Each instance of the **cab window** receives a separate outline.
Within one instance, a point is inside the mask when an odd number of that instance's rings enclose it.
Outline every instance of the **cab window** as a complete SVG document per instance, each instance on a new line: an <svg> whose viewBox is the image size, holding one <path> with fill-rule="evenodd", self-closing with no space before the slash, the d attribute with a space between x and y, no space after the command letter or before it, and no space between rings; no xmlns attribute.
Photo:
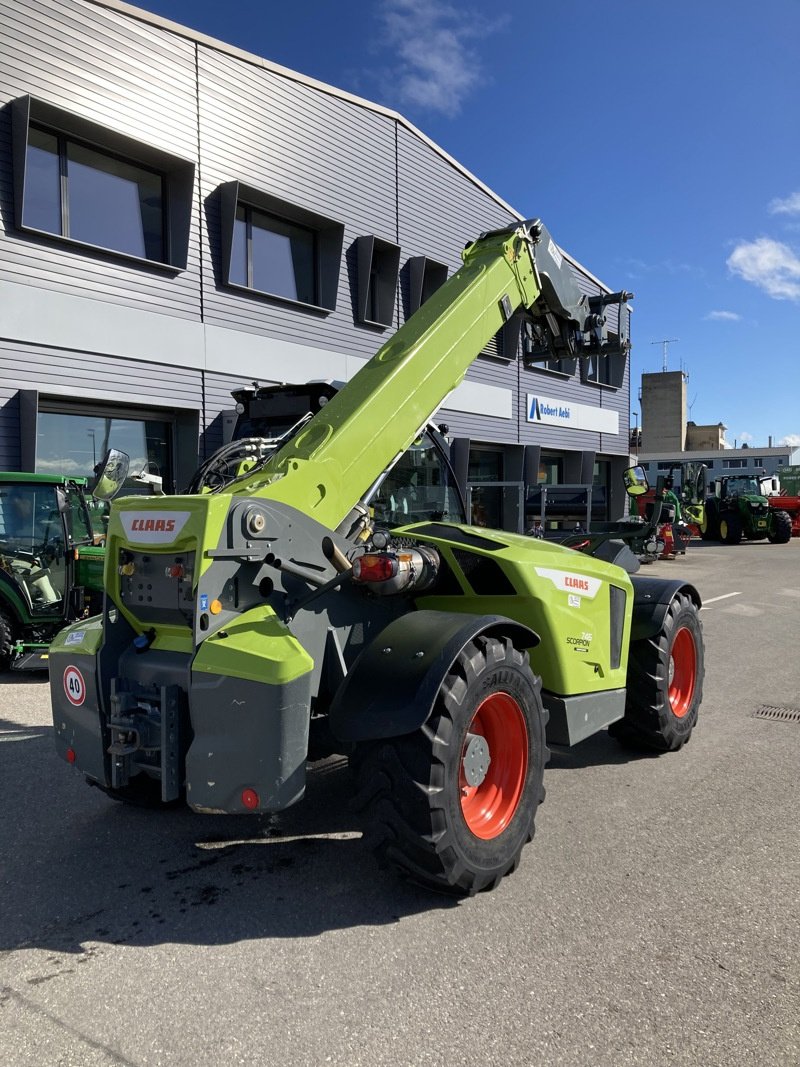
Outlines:
<svg viewBox="0 0 800 1067"><path fill-rule="evenodd" d="M376 524L390 527L425 521L465 522L460 494L455 487L451 470L441 449L427 430L401 457L386 475L369 502Z"/></svg>

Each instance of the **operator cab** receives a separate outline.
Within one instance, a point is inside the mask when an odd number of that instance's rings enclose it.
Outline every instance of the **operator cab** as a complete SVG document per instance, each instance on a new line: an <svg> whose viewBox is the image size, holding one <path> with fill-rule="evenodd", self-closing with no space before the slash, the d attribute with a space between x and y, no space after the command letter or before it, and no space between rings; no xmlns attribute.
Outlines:
<svg viewBox="0 0 800 1067"><path fill-rule="evenodd" d="M69 587L68 550L93 543L92 525L82 490L76 484L55 485L46 481L20 481L0 483L0 567L3 583L10 583L22 597L29 612L34 616L57 614L64 609L65 592Z"/></svg>
<svg viewBox="0 0 800 1067"><path fill-rule="evenodd" d="M392 468L382 476L375 489L366 495L365 502L371 508L374 524L388 528L426 521L466 524L465 507L447 456L447 443L436 428L429 426L401 456Z"/></svg>
<svg viewBox="0 0 800 1067"><path fill-rule="evenodd" d="M297 384L287 383L263 386L258 384L233 391L237 414L232 439L202 465L186 492L213 491L226 485L238 475L264 461L279 447L298 432L342 387L342 381L321 380ZM435 521L463 524L467 522L465 505L449 460L449 446L441 429L430 422L412 444L372 486L364 487L363 502L370 510L373 523L387 529L416 522Z"/></svg>

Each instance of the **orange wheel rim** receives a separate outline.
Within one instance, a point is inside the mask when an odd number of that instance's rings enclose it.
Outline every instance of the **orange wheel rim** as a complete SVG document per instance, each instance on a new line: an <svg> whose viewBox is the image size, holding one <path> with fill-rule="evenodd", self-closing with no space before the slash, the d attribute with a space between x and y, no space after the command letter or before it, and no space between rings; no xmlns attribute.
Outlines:
<svg viewBox="0 0 800 1067"><path fill-rule="evenodd" d="M518 702L506 692L497 692L485 698L479 706L469 726L460 759L459 780L462 813L468 829L479 839L489 840L499 836L510 824L521 800L528 768L528 730L522 710ZM469 737L484 739L490 760L483 776L477 784L470 784L465 767Z"/></svg>
<svg viewBox="0 0 800 1067"><path fill-rule="evenodd" d="M676 634L671 650L670 673L668 696L672 712L678 718L683 718L690 709L695 689L697 668L697 651L693 633L686 627L682 627Z"/></svg>

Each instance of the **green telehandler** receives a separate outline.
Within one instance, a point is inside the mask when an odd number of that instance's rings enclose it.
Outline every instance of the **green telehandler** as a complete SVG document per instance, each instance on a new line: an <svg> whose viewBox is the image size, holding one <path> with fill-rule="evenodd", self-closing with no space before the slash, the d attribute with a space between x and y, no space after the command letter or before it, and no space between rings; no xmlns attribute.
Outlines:
<svg viewBox="0 0 800 1067"><path fill-rule="evenodd" d="M693 732L702 695L704 656L697 590L682 580L640 577L625 539L642 524L628 523L572 547L469 525L446 455L426 426L483 347L511 315L524 311L527 357L546 359L628 352L626 292L590 297L580 293L567 264L543 224L536 220L483 235L463 251L463 265L349 382L296 431L235 477L186 495L115 499L109 521L103 614L63 630L51 647L50 682L57 752L89 780L119 800L165 804L181 800L200 813L274 813L303 798L308 757L336 751L349 755L377 857L417 883L458 896L492 888L517 866L541 800L548 743L573 744L611 725L624 742L662 751L679 749ZM630 492L646 491L646 478L631 470ZM618 332L608 329L607 309L617 304Z"/></svg>

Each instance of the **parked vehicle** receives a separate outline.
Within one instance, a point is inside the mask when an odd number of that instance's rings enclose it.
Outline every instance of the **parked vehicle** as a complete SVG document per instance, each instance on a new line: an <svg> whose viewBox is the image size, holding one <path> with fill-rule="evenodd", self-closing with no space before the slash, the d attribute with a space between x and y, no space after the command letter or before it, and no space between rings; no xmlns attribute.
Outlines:
<svg viewBox="0 0 800 1067"><path fill-rule="evenodd" d="M86 495L86 479L12 472L0 473L0 669L42 669L47 667L48 647L55 633L67 623L101 611L104 549L100 545L103 536L95 530Z"/></svg>
<svg viewBox="0 0 800 1067"><path fill-rule="evenodd" d="M704 540L716 540L728 544L737 544L744 538L750 540L768 539L771 543L784 544L790 541L792 534L792 519L783 508L771 507L768 497L764 495L762 482L758 475L752 473L720 477L711 483L711 494L706 497L701 534Z"/></svg>
<svg viewBox="0 0 800 1067"><path fill-rule="evenodd" d="M570 352L577 358L628 351L626 292L586 298L545 227L538 220L483 235L463 251L464 264L346 385L279 447L221 484L190 495L119 499L111 506L103 616L70 626L54 642L49 676L58 754L113 797L131 802L185 800L195 812L273 812L302 799L308 757L334 751L349 755L374 851L401 874L435 890L462 896L493 888L518 865L541 801L548 743L573 744L613 724L624 742L663 751L679 749L693 732L702 696L704 655L697 589L682 580L641 577L620 529L578 551L542 539L469 525L445 454L420 436L425 425L504 321L524 311L530 352L545 360ZM606 310L613 303L620 309L618 333L607 330ZM629 492L647 489L641 471L630 471Z"/></svg>

